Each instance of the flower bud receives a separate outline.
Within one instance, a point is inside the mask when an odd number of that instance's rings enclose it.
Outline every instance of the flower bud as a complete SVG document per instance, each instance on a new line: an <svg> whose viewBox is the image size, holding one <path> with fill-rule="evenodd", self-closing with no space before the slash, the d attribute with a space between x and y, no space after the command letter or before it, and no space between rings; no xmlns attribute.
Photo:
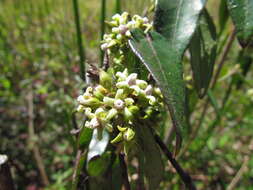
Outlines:
<svg viewBox="0 0 253 190"><path fill-rule="evenodd" d="M109 132L113 132L113 126L109 123L107 123L106 122L105 127Z"/></svg>
<svg viewBox="0 0 253 190"><path fill-rule="evenodd" d="M123 140L130 141L134 138L135 134L135 132L130 128L128 128L126 132L124 132L123 138L125 139Z"/></svg>
<svg viewBox="0 0 253 190"><path fill-rule="evenodd" d="M95 114L90 111L92 111L91 108L85 108L85 115L90 119L94 118L95 116Z"/></svg>
<svg viewBox="0 0 253 190"><path fill-rule="evenodd" d="M115 99L113 98L108 97L104 97L103 99L103 103L108 106L113 106L114 104Z"/></svg>
<svg viewBox="0 0 253 190"><path fill-rule="evenodd" d="M101 69L99 74L100 84L105 87L103 90L100 85L99 89L98 87L98 90L105 94L107 90L105 88L110 89L112 86L113 80L111 75L106 72L102 70Z"/></svg>
<svg viewBox="0 0 253 190"><path fill-rule="evenodd" d="M102 51L105 51L108 47L107 43L102 43L104 44L100 44L102 45L100 46Z"/></svg>
<svg viewBox="0 0 253 190"><path fill-rule="evenodd" d="M133 73L129 75L126 80L129 86L135 85L136 84L137 74L135 73Z"/></svg>
<svg viewBox="0 0 253 190"><path fill-rule="evenodd" d="M93 117L95 118L91 119L90 123L90 127L94 129L100 126L100 123L97 117Z"/></svg>
<svg viewBox="0 0 253 190"><path fill-rule="evenodd" d="M118 125L117 128L120 132L125 132L127 129L127 127L122 127Z"/></svg>
<svg viewBox="0 0 253 190"><path fill-rule="evenodd" d="M124 119L127 121L131 121L133 118L134 117L131 111L126 107L124 109Z"/></svg>
<svg viewBox="0 0 253 190"><path fill-rule="evenodd" d="M120 99L124 98L124 90L122 89L118 89L115 96L115 99Z"/></svg>
<svg viewBox="0 0 253 190"><path fill-rule="evenodd" d="M132 98L126 98L125 101L126 106L128 106L133 105L134 101L134 99Z"/></svg>
<svg viewBox="0 0 253 190"><path fill-rule="evenodd" d="M136 85L140 87L141 89L145 89L148 85L146 81L142 80L136 80Z"/></svg>
<svg viewBox="0 0 253 190"><path fill-rule="evenodd" d="M83 112L85 107L81 105L80 104L77 108L77 112Z"/></svg>
<svg viewBox="0 0 253 190"><path fill-rule="evenodd" d="M153 96L147 96L148 101L149 99L149 104L151 105L155 105L156 101L156 98Z"/></svg>
<svg viewBox="0 0 253 190"><path fill-rule="evenodd" d="M119 133L114 139L110 141L112 144L117 143L123 140L123 134L121 133Z"/></svg>
<svg viewBox="0 0 253 190"><path fill-rule="evenodd" d="M133 106L128 107L129 111L134 115L138 113L139 112L139 108L137 106L131 105Z"/></svg>
<svg viewBox="0 0 253 190"><path fill-rule="evenodd" d="M128 27L125 25L120 25L118 28L121 35L126 35L124 34L128 31Z"/></svg>
<svg viewBox="0 0 253 190"><path fill-rule="evenodd" d="M149 84L145 90L145 94L148 95L152 95L153 89L154 88L150 85Z"/></svg>
<svg viewBox="0 0 253 190"><path fill-rule="evenodd" d="M119 27L113 27L112 30L113 33L119 33L120 31Z"/></svg>
<svg viewBox="0 0 253 190"><path fill-rule="evenodd" d="M112 108L113 109L110 109L106 117L106 121L108 121L115 117L117 115L118 111L116 109Z"/></svg>
<svg viewBox="0 0 253 190"><path fill-rule="evenodd" d="M117 82L116 85L117 88L125 88L129 87L128 83L125 81L120 81L122 82Z"/></svg>

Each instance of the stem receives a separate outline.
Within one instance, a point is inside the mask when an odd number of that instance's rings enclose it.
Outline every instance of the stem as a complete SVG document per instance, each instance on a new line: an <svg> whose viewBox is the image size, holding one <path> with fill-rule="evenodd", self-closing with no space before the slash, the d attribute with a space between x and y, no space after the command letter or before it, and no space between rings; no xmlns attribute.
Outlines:
<svg viewBox="0 0 253 190"><path fill-rule="evenodd" d="M105 33L105 27L106 11L106 0L100 0L102 1L101 4L101 16L100 21L101 27L100 31L101 29L101 40L103 40L103 37ZM103 62L104 54L104 50L103 52L100 48L100 57L101 55L100 59L101 61L100 66L102 66Z"/></svg>
<svg viewBox="0 0 253 190"><path fill-rule="evenodd" d="M192 179L189 174L185 172L175 159L173 157L172 153L168 150L166 146L161 139L156 133L155 136L154 136L157 143L159 145L161 149L168 159L177 172L184 183L187 189L192 190L196 190L196 188L192 180Z"/></svg>
<svg viewBox="0 0 253 190"><path fill-rule="evenodd" d="M29 146L31 146L31 147L36 164L39 170L40 175L44 186L48 186L49 184L49 180L45 170L45 166L44 165L43 160L40 153L39 148L36 141L34 140L36 136L34 126L34 110L33 97L33 93L32 88L31 86L27 96L28 108L28 135L29 133L28 142Z"/></svg>
<svg viewBox="0 0 253 190"><path fill-rule="evenodd" d="M120 165L122 172L122 176L125 189L126 190L131 190L131 188L128 178L127 166L125 161L125 157L124 154L120 153L119 155L119 159Z"/></svg>
<svg viewBox="0 0 253 190"><path fill-rule="evenodd" d="M121 0L116 0L115 5L115 12L117 13L121 13Z"/></svg>
<svg viewBox="0 0 253 190"><path fill-rule="evenodd" d="M73 8L75 20L76 31L77 43L79 52L80 62L80 71L81 77L85 82L85 51L83 45L82 35L80 23L80 16L79 11L78 0L73 0Z"/></svg>

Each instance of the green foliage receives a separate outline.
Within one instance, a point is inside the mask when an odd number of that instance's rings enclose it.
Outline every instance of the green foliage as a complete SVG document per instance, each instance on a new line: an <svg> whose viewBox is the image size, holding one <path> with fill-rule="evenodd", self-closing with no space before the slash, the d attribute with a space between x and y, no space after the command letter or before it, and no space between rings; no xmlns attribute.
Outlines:
<svg viewBox="0 0 253 190"><path fill-rule="evenodd" d="M0 154L8 154L15 184L18 189L28 189L67 190L72 189L101 190L140 189L174 189L195 188L189 184L189 178L184 171L189 172L193 182L198 190L231 189L248 190L252 189L252 170L253 160L251 156L253 148L252 133L253 94L252 51L252 6L252 1L242 0L209 0L182 0L178 1L166 0L151 1L147 0L96 0L92 1L42 0L33 1L4 0L0 2L0 143ZM85 122L91 122L87 115L73 114L77 106L76 98L88 86L95 90L98 83L98 73L101 72L99 50L101 35L113 32L112 39L117 41L117 46L111 47L112 55L104 48L103 67L104 73L102 85L109 91L106 95L111 98L116 96L114 82L118 71L122 72L126 67L130 73L138 73L138 78L153 86L159 85L170 113L165 110L161 113L157 111L159 107L152 111L141 106L142 114L132 114L120 112L107 129L114 129L109 133L103 127L94 130L86 127ZM134 21L134 28L147 29L144 33L137 29L120 40L120 24L106 28L106 23L114 13L128 11L127 21ZM170 150L179 153L176 157L177 163L168 164L167 158L172 161L174 156L168 157L166 147L159 144L163 140ZM150 24L141 28L136 20L146 24L147 20L151 21L154 14L154 29ZM89 76L86 85L83 81L85 61ZM147 104L141 101L134 94L129 93L130 98L138 101L138 105ZM183 144L179 150L179 131L182 132ZM103 102L95 107L112 108ZM130 20L135 13L143 16ZM85 44L85 56L81 45ZM125 60L116 59L123 55ZM179 127L175 132L173 125ZM96 93L99 99L102 94ZM132 125L120 126L123 123ZM48 182L43 175L44 171Z"/></svg>

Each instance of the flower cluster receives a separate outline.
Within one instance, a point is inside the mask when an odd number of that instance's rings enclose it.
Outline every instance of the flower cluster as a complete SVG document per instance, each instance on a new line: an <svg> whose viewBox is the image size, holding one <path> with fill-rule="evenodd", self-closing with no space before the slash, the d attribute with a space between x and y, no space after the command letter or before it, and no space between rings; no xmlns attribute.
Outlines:
<svg viewBox="0 0 253 190"><path fill-rule="evenodd" d="M117 14L112 17L112 21L108 22L107 22L111 28L111 33L109 34L105 34L102 41L101 48L103 51L107 51L109 55L113 53L118 55L112 60L116 63L121 63L124 58L124 54L123 50L125 45L127 44L127 40L131 37L131 30L134 29L138 28L142 30L146 33L147 32L152 28L152 24L149 21L147 17L141 17L137 15L135 15L131 18L127 12L125 12L120 15L121 14Z"/></svg>
<svg viewBox="0 0 253 190"><path fill-rule="evenodd" d="M136 119L147 120L151 118L157 117L159 112L163 109L163 98L159 88L154 87L143 80L138 79L136 73L129 74L127 68L122 72L118 72L114 75L112 69L106 72L101 69L100 76L100 81L98 85L93 87L88 87L83 95L80 95L77 99L79 105L76 111L84 113L88 120L85 124L85 127L96 129L101 132L104 128L111 132L118 134L111 142L116 143L123 141L130 141L135 137L134 127Z"/></svg>

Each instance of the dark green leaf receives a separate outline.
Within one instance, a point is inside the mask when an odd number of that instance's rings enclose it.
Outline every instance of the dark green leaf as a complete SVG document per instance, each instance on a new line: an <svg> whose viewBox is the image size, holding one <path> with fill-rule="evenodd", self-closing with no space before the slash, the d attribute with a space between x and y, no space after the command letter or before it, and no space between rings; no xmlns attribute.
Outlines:
<svg viewBox="0 0 253 190"><path fill-rule="evenodd" d="M172 0L158 0L156 8L154 22L154 26L157 32L161 33L164 37L168 39L170 47L174 48L176 55L181 57L187 46L190 40L190 39L194 32L197 25L198 17L204 6L206 1L204 0L176 0L178 1Z"/></svg>
<svg viewBox="0 0 253 190"><path fill-rule="evenodd" d="M108 152L105 152L104 154L100 156L96 156L91 159L88 164L87 170L90 176L94 177L102 175L106 170L110 162L110 155L112 155Z"/></svg>
<svg viewBox="0 0 253 190"><path fill-rule="evenodd" d="M91 140L92 136L93 130L86 127L83 127L80 133L80 135L78 141L78 145L83 148L87 147L89 144Z"/></svg>
<svg viewBox="0 0 253 190"><path fill-rule="evenodd" d="M190 46L191 60L191 64L193 72L194 83L200 98L201 98L206 94L212 75L216 56L217 46L216 40L217 40L216 36L216 32L214 24L211 18L206 10L204 10L199 22L199 25L191 41Z"/></svg>
<svg viewBox="0 0 253 190"><path fill-rule="evenodd" d="M227 0L228 8L230 12L230 14L235 25L237 32L238 38L240 42L243 47L253 44L252 37L253 39L253 1L251 0Z"/></svg>
<svg viewBox="0 0 253 190"><path fill-rule="evenodd" d="M158 84L164 96L165 101L168 106L174 125L178 133L180 133L180 130L183 130L184 120L185 90L183 79L182 66L180 62L181 57L176 57L176 50L170 46L167 40L163 36L156 32L152 32L148 35L144 35L140 30L136 30L132 32L133 38L129 43L134 53L138 56L148 69Z"/></svg>
<svg viewBox="0 0 253 190"><path fill-rule="evenodd" d="M148 183L148 189L152 190L154 189L158 189L160 183L163 177L164 169L163 163L161 157L160 151L155 141L151 131L148 127L149 126L141 125L136 127L136 131L138 138L139 151L141 151L137 154L141 154L143 157L142 161L139 161L140 167L143 168L145 176L146 176Z"/></svg>

